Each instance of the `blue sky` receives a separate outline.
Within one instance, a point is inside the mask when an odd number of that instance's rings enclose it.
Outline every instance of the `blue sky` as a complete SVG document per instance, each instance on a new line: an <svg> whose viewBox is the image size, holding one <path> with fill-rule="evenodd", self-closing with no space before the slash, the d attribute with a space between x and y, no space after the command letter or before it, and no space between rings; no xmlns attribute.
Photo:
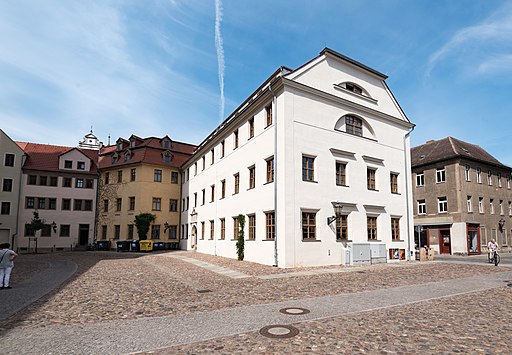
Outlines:
<svg viewBox="0 0 512 355"><path fill-rule="evenodd" d="M169 135L172 139L198 144L281 64L294 68L314 57L326 46L388 75L388 84L411 121L417 125L412 137L413 146L450 135L483 147L505 164L512 166L512 151L507 148L512 132L512 2L492 0L336 0L261 0L257 1L239 0L110 0L64 1L5 0L0 2L0 127L16 140L74 146L92 126L95 134L106 144L109 134L114 142L118 137Z"/></svg>

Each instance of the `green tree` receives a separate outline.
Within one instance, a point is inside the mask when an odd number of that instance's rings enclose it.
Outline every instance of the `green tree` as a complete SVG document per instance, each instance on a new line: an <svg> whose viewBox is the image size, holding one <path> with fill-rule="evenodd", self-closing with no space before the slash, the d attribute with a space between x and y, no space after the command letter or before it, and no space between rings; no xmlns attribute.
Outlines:
<svg viewBox="0 0 512 355"><path fill-rule="evenodd" d="M134 223L137 229L138 235L140 240L146 240L147 238L147 232L148 234L150 224L156 219L156 215L149 213L142 213L136 216L135 215L135 219Z"/></svg>
<svg viewBox="0 0 512 355"><path fill-rule="evenodd" d="M237 218L238 218L239 229L237 239L236 247L238 258L238 260L243 260L244 258L244 244L245 240L244 239L244 234L245 216L241 214L239 214Z"/></svg>

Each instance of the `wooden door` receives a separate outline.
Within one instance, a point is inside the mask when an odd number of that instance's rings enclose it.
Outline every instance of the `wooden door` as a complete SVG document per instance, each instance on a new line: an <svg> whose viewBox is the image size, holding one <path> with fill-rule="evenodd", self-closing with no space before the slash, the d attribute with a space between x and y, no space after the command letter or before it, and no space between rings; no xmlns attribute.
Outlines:
<svg viewBox="0 0 512 355"><path fill-rule="evenodd" d="M448 229L440 229L439 232L439 238L440 254L451 254L451 241L450 230Z"/></svg>

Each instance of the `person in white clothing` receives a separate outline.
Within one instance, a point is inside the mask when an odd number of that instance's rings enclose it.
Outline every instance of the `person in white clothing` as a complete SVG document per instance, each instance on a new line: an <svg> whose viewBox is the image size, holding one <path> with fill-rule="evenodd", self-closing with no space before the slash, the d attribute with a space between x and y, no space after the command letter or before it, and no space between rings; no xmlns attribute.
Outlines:
<svg viewBox="0 0 512 355"><path fill-rule="evenodd" d="M487 246L488 248L488 256L490 260L492 254L498 249L498 245L495 240L496 239L491 239L491 241L489 241Z"/></svg>
<svg viewBox="0 0 512 355"><path fill-rule="evenodd" d="M0 289L9 289L13 288L9 285L11 271L14 265L13 260L19 255L13 251L9 249L11 245L8 243L0 244Z"/></svg>

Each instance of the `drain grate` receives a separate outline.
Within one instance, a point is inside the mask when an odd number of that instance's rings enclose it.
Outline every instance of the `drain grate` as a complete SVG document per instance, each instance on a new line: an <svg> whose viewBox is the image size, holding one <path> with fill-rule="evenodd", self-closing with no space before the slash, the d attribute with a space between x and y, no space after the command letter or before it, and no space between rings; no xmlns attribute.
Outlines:
<svg viewBox="0 0 512 355"><path fill-rule="evenodd" d="M284 314L291 315L301 315L310 313L310 311L308 309L296 307L291 307L289 308L284 308L279 310L279 312Z"/></svg>
<svg viewBox="0 0 512 355"><path fill-rule="evenodd" d="M197 290L198 293L207 293L212 292L212 290L206 289L200 289L202 290Z"/></svg>
<svg viewBox="0 0 512 355"><path fill-rule="evenodd" d="M294 337L299 334L299 330L293 326L287 325L270 325L260 329L260 334L266 337L271 338L281 338L281 339Z"/></svg>

